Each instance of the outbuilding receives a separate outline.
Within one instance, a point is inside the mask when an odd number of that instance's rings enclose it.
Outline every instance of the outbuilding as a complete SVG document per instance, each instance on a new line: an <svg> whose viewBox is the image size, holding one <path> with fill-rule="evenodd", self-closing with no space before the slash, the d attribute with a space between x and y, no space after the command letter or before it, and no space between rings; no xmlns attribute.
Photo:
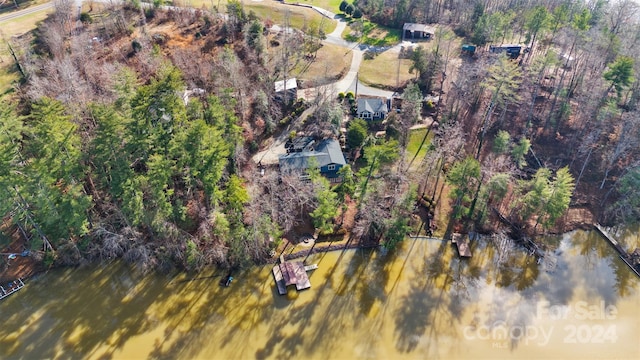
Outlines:
<svg viewBox="0 0 640 360"><path fill-rule="evenodd" d="M435 34L435 28L431 26L425 24L411 23L405 23L403 26L403 40L430 40Z"/></svg>
<svg viewBox="0 0 640 360"><path fill-rule="evenodd" d="M276 100L281 101L285 103L291 103L297 99L297 78L290 78L288 79L274 82L275 94Z"/></svg>

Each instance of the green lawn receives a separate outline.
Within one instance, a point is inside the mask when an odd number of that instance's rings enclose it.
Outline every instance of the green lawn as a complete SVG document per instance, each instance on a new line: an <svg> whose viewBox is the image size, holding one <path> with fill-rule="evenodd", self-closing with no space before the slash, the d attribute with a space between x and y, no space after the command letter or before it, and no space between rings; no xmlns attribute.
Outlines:
<svg viewBox="0 0 640 360"><path fill-rule="evenodd" d="M360 42L367 45L382 46L393 46L401 41L401 30L382 26L365 19L355 20L351 19L345 31L342 35L347 41ZM356 25L355 25L358 21L362 23L362 29L359 33L355 31Z"/></svg>
<svg viewBox="0 0 640 360"><path fill-rule="evenodd" d="M423 128L419 129L416 129L411 132L408 145L407 146L407 152L409 161L413 158L421 143L423 138L427 132L427 128ZM425 155L433 137L433 132L429 134L429 135L418 155L413 165L419 164L422 159Z"/></svg>
<svg viewBox="0 0 640 360"><path fill-rule="evenodd" d="M261 20L270 20L275 24L283 25L286 12L289 11L291 28L302 29L311 24L321 25L326 34L332 32L335 28L336 22L325 17L313 9L296 6L285 5L277 1L270 0L258 1L244 0L244 6L246 13L253 11ZM224 13L226 9L227 0L176 0L176 4L184 3L198 9L202 7L208 8L217 7Z"/></svg>
<svg viewBox="0 0 640 360"><path fill-rule="evenodd" d="M269 19L273 20L275 24L282 24L284 9L288 10L292 16L291 21L292 27L302 29L305 22L302 18L306 18L306 21L316 21L320 22L323 17L325 19L323 26L325 33L330 33L335 27L335 21L329 21L317 12L312 9L298 6L285 5L278 1L270 0L263 0L259 1L245 0L244 3L245 12L253 11L263 20ZM175 0L175 4L182 4L189 5L195 8L202 8L200 7L211 8L216 7L222 12L226 12L227 0ZM297 3L313 5L333 11L331 7L335 5L335 11L337 13L340 1L333 0L309 1L302 0L300 1L289 1L289 3Z"/></svg>
<svg viewBox="0 0 640 360"><path fill-rule="evenodd" d="M337 14L341 11L339 11L339 6L342 1L343 0L301 0L299 1L292 1L294 2L298 2L302 4L307 4L319 7L333 12Z"/></svg>
<svg viewBox="0 0 640 360"><path fill-rule="evenodd" d="M4 63L0 63L0 98L12 91L11 87L14 82L18 81L19 77L17 72L12 71L12 63L8 63L3 57Z"/></svg>
<svg viewBox="0 0 640 360"><path fill-rule="evenodd" d="M194 8L205 8L210 10L214 7L220 7L224 12L227 1L225 0L174 0L173 3L176 6L186 6L186 7L190 6Z"/></svg>
<svg viewBox="0 0 640 360"><path fill-rule="evenodd" d="M0 22L0 29L4 38L9 40L12 36L25 33L34 29L38 23L46 18L50 10L48 10L26 15L18 18L3 22ZM18 80L18 75L14 68L14 62L5 43L3 41L0 45L0 97L1 97L10 91L12 83Z"/></svg>
<svg viewBox="0 0 640 360"><path fill-rule="evenodd" d="M326 34L330 33L336 28L336 22L321 15L317 12L309 8L291 6L283 5L277 2L253 2L245 3L245 7L246 11L252 11L261 19L266 20L270 20L275 24L283 24L287 13L289 14L289 20L291 27L298 29L303 29L312 25L321 26Z"/></svg>
<svg viewBox="0 0 640 360"><path fill-rule="evenodd" d="M9 0L0 7L0 14L7 14L16 11L24 9L28 7L37 5L48 2L50 0L17 0L18 6L19 6L16 10L13 0Z"/></svg>
<svg viewBox="0 0 640 360"><path fill-rule="evenodd" d="M50 10L41 11L34 13L25 15L8 21L0 22L0 30L2 31L2 35L6 38L10 38L12 36L22 34L31 30L36 27L37 23L43 20L47 17L48 13L53 11L53 9L48 9Z"/></svg>
<svg viewBox="0 0 640 360"><path fill-rule="evenodd" d="M295 28L302 29L305 23L314 20L320 22L323 17L312 9L288 5L272 0L255 1L245 0L244 5L246 11L253 11L263 20L270 19L277 24L282 24L284 18L283 14L285 8L291 13L291 25ZM368 45L383 46L391 46L400 42L401 38L401 30L378 25L365 19L361 19L363 26L362 37L352 36L353 30L348 26L342 37L349 41L360 42ZM203 7L209 8L217 7L224 12L226 8L227 0L175 0L176 4L184 3L196 8ZM339 5L342 0L300 0L298 1L287 1L290 3L308 4L332 11L339 15ZM330 33L335 27L335 21L323 21L323 27L326 33ZM348 19L351 24L356 20Z"/></svg>
<svg viewBox="0 0 640 360"><path fill-rule="evenodd" d="M296 3L311 5L316 6L331 11L335 13L339 13L339 5L342 0L286 0L284 1L291 4ZM177 4L181 3L190 4L194 7L212 7L212 6L221 8L224 11L228 0L176 0L173 2ZM262 1L245 0L244 3L245 7L249 7L253 5L261 3L266 5L271 4L280 4L280 2L273 0L260 0Z"/></svg>

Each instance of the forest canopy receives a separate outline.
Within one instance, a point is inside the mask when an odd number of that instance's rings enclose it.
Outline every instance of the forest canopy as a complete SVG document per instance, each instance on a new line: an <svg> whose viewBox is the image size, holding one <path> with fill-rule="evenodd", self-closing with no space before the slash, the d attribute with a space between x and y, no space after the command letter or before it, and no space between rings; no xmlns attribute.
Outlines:
<svg viewBox="0 0 640 360"><path fill-rule="evenodd" d="M326 35L317 25L305 24L302 30L273 34L271 20L262 19L235 0L228 3L225 17L205 9L141 7L139 3L107 4L75 20L69 1L56 1L56 11L32 33L7 40L16 50L12 60L22 80L0 103L0 212L4 216L3 233L39 250L47 263L71 264L122 257L145 268L201 268L209 263L232 268L270 260L281 241L310 232L317 236L343 235L361 245L394 248L408 233L495 232L507 225L516 237L563 231L598 221L604 223L639 221L640 118L637 106L640 95L638 38L640 7L634 0L554 1L357 1L343 6L377 24L401 29L405 21L438 25L433 38L401 56L411 62L412 80L401 89L401 105L382 122L354 119L357 96L327 91L312 98L283 100L274 94L274 83L312 65ZM312 167L304 176L280 173L276 166L267 169L251 157L280 140L296 138L302 133L317 140L339 139L349 163L338 171L339 184L329 181ZM521 44L522 52L515 57L492 53L490 45ZM478 48L474 54L460 53L463 42ZM575 219L573 209L583 210L590 215ZM318 85L336 80L321 78Z"/></svg>

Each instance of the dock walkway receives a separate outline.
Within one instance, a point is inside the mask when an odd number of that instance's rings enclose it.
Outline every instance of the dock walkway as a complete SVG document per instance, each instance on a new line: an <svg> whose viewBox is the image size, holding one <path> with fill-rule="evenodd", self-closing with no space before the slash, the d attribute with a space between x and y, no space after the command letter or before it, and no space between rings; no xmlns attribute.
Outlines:
<svg viewBox="0 0 640 360"><path fill-rule="evenodd" d="M606 239L614 248L618 252L620 257L625 263L636 275L640 277L640 272L630 261L631 257L629 253L624 249L616 239L605 230L602 226L598 224L594 224L594 227L602 237Z"/></svg>
<svg viewBox="0 0 640 360"><path fill-rule="evenodd" d="M5 284L6 288L0 285L0 300L1 300L18 291L24 287L25 286L24 282L20 279L13 281L6 285Z"/></svg>

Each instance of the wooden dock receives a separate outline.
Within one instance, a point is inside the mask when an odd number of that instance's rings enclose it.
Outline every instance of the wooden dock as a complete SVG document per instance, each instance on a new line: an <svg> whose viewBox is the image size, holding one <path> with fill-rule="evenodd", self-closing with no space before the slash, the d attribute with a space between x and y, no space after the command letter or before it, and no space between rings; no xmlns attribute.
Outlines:
<svg viewBox="0 0 640 360"><path fill-rule="evenodd" d="M452 233L451 243L456 245L458 252L460 257L468 258L472 257L470 246L470 242L468 234Z"/></svg>
<svg viewBox="0 0 640 360"><path fill-rule="evenodd" d="M594 227L602 237L606 239L614 248L618 252L619 256L625 263L636 275L640 277L640 272L631 262L631 255L621 246L617 240L606 231L603 227L598 224L594 224Z"/></svg>
<svg viewBox="0 0 640 360"><path fill-rule="evenodd" d="M314 264L310 265L304 266L304 268L306 272L318 269L318 265L317 264Z"/></svg>
<svg viewBox="0 0 640 360"><path fill-rule="evenodd" d="M0 286L0 300L1 300L18 291L24 287L25 286L24 282L20 279L13 281L8 284L4 286Z"/></svg>
<svg viewBox="0 0 640 360"><path fill-rule="evenodd" d="M298 291L310 288L311 286L310 281L308 277L307 272L318 268L317 264L305 266L303 262L299 261L295 262L282 262L273 267L272 272L280 295L287 295L287 286L294 285Z"/></svg>

